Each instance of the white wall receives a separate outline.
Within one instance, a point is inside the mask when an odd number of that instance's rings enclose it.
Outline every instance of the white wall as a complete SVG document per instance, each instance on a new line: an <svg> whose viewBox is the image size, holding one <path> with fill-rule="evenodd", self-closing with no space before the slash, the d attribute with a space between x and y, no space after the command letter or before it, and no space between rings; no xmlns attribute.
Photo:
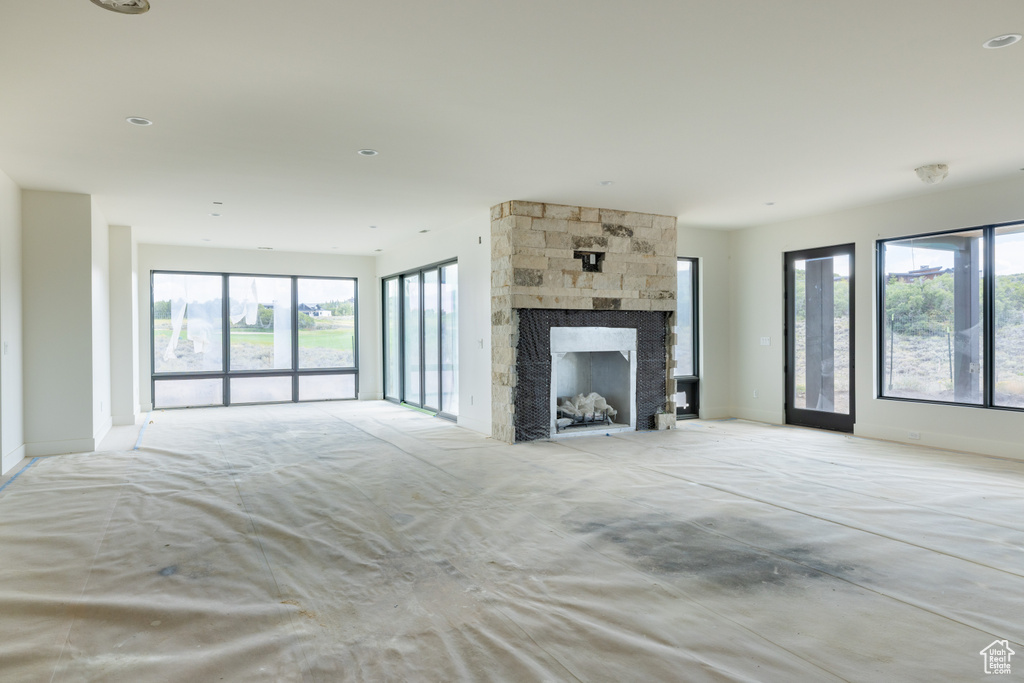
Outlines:
<svg viewBox="0 0 1024 683"><path fill-rule="evenodd" d="M908 431L920 431L922 444L1024 459L1024 413L893 401L876 398L877 331L875 289L875 243L877 239L1024 219L1024 179L1017 178L981 186L942 191L938 188L923 189L917 197L774 225L735 231L730 234L732 262L732 394L734 416L776 423L784 422L783 254L789 251L847 243L856 244L856 330L855 335L856 435L910 442ZM760 336L771 336L771 347L761 347L757 342ZM753 390L758 388L760 398L753 398Z"/></svg>
<svg viewBox="0 0 1024 683"><path fill-rule="evenodd" d="M93 373L93 222L92 199L89 195L67 193L23 190L22 195L22 241L24 373L24 427L27 456L90 451L95 447Z"/></svg>
<svg viewBox="0 0 1024 683"><path fill-rule="evenodd" d="M111 387L109 255L109 227L93 201L91 216L91 246L92 348L93 434L97 445L112 426Z"/></svg>
<svg viewBox="0 0 1024 683"><path fill-rule="evenodd" d="M383 252L377 259L378 291L380 278L430 264L457 258L459 266L459 408L458 424L487 435L491 434L491 402L490 277L491 269L490 246L490 214L487 208L446 229L416 236L401 247ZM383 322L378 310L376 325L379 331ZM383 361L378 357L378 366Z"/></svg>
<svg viewBox="0 0 1024 683"><path fill-rule="evenodd" d="M111 226L109 230L110 292L110 355L111 413L113 425L129 425L135 423L139 409L139 355L137 246L134 240L132 228L127 226Z"/></svg>
<svg viewBox="0 0 1024 683"><path fill-rule="evenodd" d="M718 418L731 416L731 364L730 360L731 316L729 253L730 237L728 232L684 227L678 227L677 257L698 258L698 334L701 341L698 345L700 386L699 416L703 418Z"/></svg>
<svg viewBox="0 0 1024 683"><path fill-rule="evenodd" d="M172 270L219 273L239 273L344 277L357 277L359 379L359 399L381 398L378 325L379 311L379 288L376 283L375 261L373 257L248 250L184 247L148 244L138 244L138 284L139 394L142 412L152 410L151 384L150 275L152 270Z"/></svg>
<svg viewBox="0 0 1024 683"><path fill-rule="evenodd" d="M22 287L21 253L22 249L21 210L21 191L7 175L0 171L0 474L6 473L24 457L23 403Z"/></svg>

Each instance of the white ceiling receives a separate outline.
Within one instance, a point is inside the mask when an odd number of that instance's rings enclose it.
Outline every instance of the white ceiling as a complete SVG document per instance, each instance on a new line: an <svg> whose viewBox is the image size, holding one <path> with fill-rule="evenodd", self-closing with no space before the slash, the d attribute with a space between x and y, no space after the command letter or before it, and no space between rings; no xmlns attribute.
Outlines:
<svg viewBox="0 0 1024 683"><path fill-rule="evenodd" d="M478 216L505 199L527 199L678 215L684 224L725 228L753 225L939 190L921 184L912 169L926 163L947 162L951 171L942 188L1006 178L1024 168L1024 42L998 51L981 49L985 39L1024 29L1024 4L1017 0L857 0L632 0L468 0L345 2L334 0L151 0L152 11L138 16L117 15L83 0L0 0L0 168L22 187L93 194L109 223L135 226L143 242L368 254ZM151 118L155 125L143 129L124 122L129 115ZM356 155L365 146L381 151L375 158Z"/></svg>

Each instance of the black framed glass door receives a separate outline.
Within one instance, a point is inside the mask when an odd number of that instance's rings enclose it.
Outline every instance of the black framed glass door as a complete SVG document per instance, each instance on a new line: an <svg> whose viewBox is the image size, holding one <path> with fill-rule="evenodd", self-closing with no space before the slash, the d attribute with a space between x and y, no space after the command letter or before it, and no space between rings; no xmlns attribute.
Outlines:
<svg viewBox="0 0 1024 683"><path fill-rule="evenodd" d="M785 257L786 309L786 423L847 432L853 432L854 420L854 245L848 244L786 253Z"/></svg>
<svg viewBox="0 0 1024 683"><path fill-rule="evenodd" d="M458 263L447 261L382 279L384 349L385 399L420 408L453 420L458 414Z"/></svg>

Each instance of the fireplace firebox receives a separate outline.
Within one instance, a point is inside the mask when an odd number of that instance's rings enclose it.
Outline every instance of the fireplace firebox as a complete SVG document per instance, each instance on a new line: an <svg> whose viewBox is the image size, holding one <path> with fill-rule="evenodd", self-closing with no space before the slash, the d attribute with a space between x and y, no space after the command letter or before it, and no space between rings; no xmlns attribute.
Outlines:
<svg viewBox="0 0 1024 683"><path fill-rule="evenodd" d="M518 334L515 369L516 375L514 422L516 441L547 439L566 432L557 430L555 404L572 392L583 393L587 388L597 393L605 393L606 402L619 412L614 421L620 424L603 429L654 429L655 415L665 406L665 374L668 313L651 311L592 311L521 309L516 311ZM570 357L566 346L558 346L568 339L578 355L568 362L575 362L574 377L584 379L571 390L563 381L558 365ZM588 373L593 383L596 360L598 383L585 386ZM602 335L594 335L594 329L606 330ZM630 358L622 357L625 349Z"/></svg>

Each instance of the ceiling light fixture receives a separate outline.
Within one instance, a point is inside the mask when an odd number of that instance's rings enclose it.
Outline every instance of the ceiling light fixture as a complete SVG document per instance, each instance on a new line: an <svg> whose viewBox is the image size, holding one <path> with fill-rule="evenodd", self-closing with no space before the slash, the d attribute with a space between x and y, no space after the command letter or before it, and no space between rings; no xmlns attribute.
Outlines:
<svg viewBox="0 0 1024 683"><path fill-rule="evenodd" d="M369 228L371 229L375 229L378 227L375 225L370 225Z"/></svg>
<svg viewBox="0 0 1024 683"><path fill-rule="evenodd" d="M422 234L424 233L428 233L430 231L427 229L423 229L418 232Z"/></svg>
<svg viewBox="0 0 1024 683"><path fill-rule="evenodd" d="M149 126L153 124L152 121L143 117L130 116L125 119L129 123L138 126Z"/></svg>
<svg viewBox="0 0 1024 683"><path fill-rule="evenodd" d="M374 250L376 252L382 252L383 250L379 248Z"/></svg>
<svg viewBox="0 0 1024 683"><path fill-rule="evenodd" d="M947 177L948 173L948 166L945 164L931 164L924 165L915 169L916 174L922 182L929 185L939 183Z"/></svg>
<svg viewBox="0 0 1024 683"><path fill-rule="evenodd" d="M219 217L222 215L219 213L210 213L209 215L212 217Z"/></svg>
<svg viewBox="0 0 1024 683"><path fill-rule="evenodd" d="M273 250L273 248L272 247L262 246L261 247L257 247L258 250Z"/></svg>
<svg viewBox="0 0 1024 683"><path fill-rule="evenodd" d="M774 206L775 204L775 202L771 201L767 202L764 202L764 205L767 206Z"/></svg>
<svg viewBox="0 0 1024 683"><path fill-rule="evenodd" d="M1021 41L1022 35L1020 34L1006 34L992 38L983 43L983 47L987 49L996 49L1006 47Z"/></svg>
<svg viewBox="0 0 1024 683"><path fill-rule="evenodd" d="M602 186L609 186L614 184L614 181L610 180L603 180L598 183Z"/></svg>
<svg viewBox="0 0 1024 683"><path fill-rule="evenodd" d="M91 0L94 4L108 10L123 14L141 14L149 11L150 7L148 0Z"/></svg>
<svg viewBox="0 0 1024 683"><path fill-rule="evenodd" d="M368 149L360 149L357 153L362 156L370 157L378 155L380 153L376 150L367 148Z"/></svg>

